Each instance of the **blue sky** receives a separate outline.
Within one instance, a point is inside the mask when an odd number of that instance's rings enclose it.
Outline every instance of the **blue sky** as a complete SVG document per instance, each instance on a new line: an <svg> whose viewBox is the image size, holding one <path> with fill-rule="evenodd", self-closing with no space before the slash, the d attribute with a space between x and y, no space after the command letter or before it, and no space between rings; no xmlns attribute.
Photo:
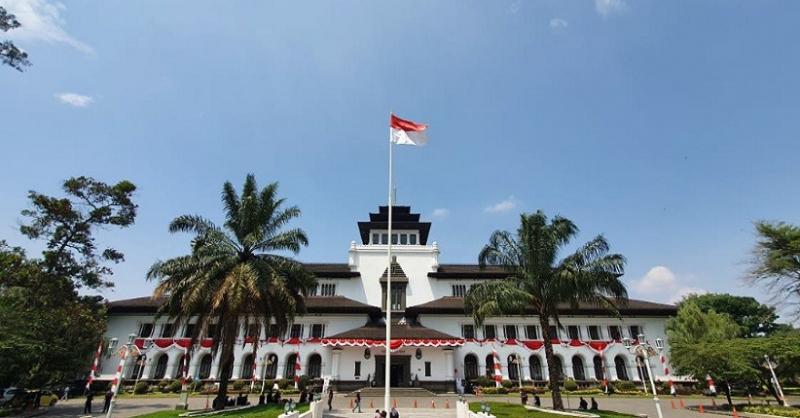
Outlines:
<svg viewBox="0 0 800 418"><path fill-rule="evenodd" d="M430 144L424 148L401 147L395 154L398 200L434 222L430 236L441 244L443 262L472 262L493 229L515 229L519 212L539 209L571 218L582 228L581 241L602 232L629 261L625 278L634 297L666 302L691 289L755 295L766 302L765 294L742 283L754 237L752 221L766 219L800 223L798 183L800 60L798 15L800 2L696 1L492 1L204 2L117 1L53 3L48 0L1 0L27 27L7 34L30 53L34 65L23 73L0 68L2 126L0 238L35 249L16 232L28 190L55 193L63 178L86 174L109 182L127 178L138 185L139 218L130 230L102 232L102 241L122 249L128 260L115 269L116 290L104 292L111 299L146 295L152 286L143 275L153 261L186 252L188 236L167 234L166 225L175 216L190 212L221 220L220 188L225 179L240 185L246 173L253 172L262 184L279 180L282 194L304 211L299 225L308 231L312 244L298 256L303 261L346 262L347 243L358 238L356 223L386 201L387 119L389 112L430 124Z"/></svg>

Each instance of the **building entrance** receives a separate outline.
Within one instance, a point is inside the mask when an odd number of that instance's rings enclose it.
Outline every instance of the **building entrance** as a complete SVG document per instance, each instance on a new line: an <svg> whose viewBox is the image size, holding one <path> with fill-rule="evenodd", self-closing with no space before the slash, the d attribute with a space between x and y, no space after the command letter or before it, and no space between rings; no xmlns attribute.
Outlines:
<svg viewBox="0 0 800 418"><path fill-rule="evenodd" d="M411 356L391 355L390 376L389 382L391 387L409 387L411 380ZM378 386L383 386L385 383L384 377L385 367L385 356L375 356L376 362L376 381Z"/></svg>

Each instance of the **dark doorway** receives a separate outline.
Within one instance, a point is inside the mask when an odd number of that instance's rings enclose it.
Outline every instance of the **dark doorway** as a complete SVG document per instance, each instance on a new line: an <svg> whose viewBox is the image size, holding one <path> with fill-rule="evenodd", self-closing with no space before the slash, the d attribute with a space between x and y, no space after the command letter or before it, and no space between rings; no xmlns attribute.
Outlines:
<svg viewBox="0 0 800 418"><path fill-rule="evenodd" d="M391 355L390 376L389 382L391 387L409 387L412 380L411 371L411 356L399 356ZM385 360L385 356L375 356L376 364L376 381L378 386L384 385Z"/></svg>

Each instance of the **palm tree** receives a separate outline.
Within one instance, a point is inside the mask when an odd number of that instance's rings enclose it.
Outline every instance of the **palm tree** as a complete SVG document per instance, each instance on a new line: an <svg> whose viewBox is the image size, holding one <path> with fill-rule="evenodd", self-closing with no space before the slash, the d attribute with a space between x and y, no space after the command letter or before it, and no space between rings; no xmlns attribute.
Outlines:
<svg viewBox="0 0 800 418"><path fill-rule="evenodd" d="M554 409L564 409L559 386L561 370L557 370L549 330L551 319L560 327L558 309L560 304L567 304L574 309L581 303L591 303L607 309L614 314L619 314L616 307L627 302L627 292L625 286L619 278L624 272L625 258L618 254L608 254L609 245L603 236L599 235L559 261L559 254L578 232L577 226L568 219L558 216L549 221L541 210L533 214L522 214L520 226L515 236L506 231L495 231L491 236L489 242L480 252L479 261L481 268L489 265L502 267L508 273L508 277L502 280L485 282L472 287L465 298L465 305L479 327L490 316L536 313L542 330Z"/></svg>
<svg viewBox="0 0 800 418"><path fill-rule="evenodd" d="M175 218L169 226L170 233L187 232L194 234L190 254L154 263L147 275L148 279L158 281L153 298L166 298L158 313L178 321L187 321L192 318L197 318L194 334L190 336L194 345L201 333L207 338L213 338L212 354L219 357L220 381L215 408L222 409L226 395L234 347L240 329L247 329L250 324L268 325L274 322L282 333L296 313L304 311L303 297L315 283L313 276L306 272L301 264L281 253L297 254L308 242L306 235L301 229L284 229L287 223L300 215L300 209L294 206L284 208L285 199L276 198L277 182L259 190L252 174L247 176L240 197L230 182L224 184L222 195L226 219L222 229L201 216L185 215Z"/></svg>

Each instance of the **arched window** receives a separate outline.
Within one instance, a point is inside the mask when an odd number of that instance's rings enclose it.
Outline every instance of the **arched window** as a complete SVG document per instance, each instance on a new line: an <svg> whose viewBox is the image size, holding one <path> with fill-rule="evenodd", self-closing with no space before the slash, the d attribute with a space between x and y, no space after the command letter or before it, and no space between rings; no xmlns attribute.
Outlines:
<svg viewBox="0 0 800 418"><path fill-rule="evenodd" d="M307 371L306 373L308 377L313 378L317 378L321 377L321 356L318 354L312 354L309 358L307 367Z"/></svg>
<svg viewBox="0 0 800 418"><path fill-rule="evenodd" d="M470 354L465 357L464 363L465 375L466 379L470 380L478 378L478 361L475 355Z"/></svg>
<svg viewBox="0 0 800 418"><path fill-rule="evenodd" d="M626 363L624 358L618 354L614 359L617 378L620 380L629 380Z"/></svg>
<svg viewBox="0 0 800 418"><path fill-rule="evenodd" d="M542 368L542 364L540 358L534 354L529 357L529 365L531 378L534 380L543 380Z"/></svg>
<svg viewBox="0 0 800 418"><path fill-rule="evenodd" d="M143 366L147 358L143 355L137 357L131 370L130 374L128 378L131 379L140 379L143 374L144 368Z"/></svg>
<svg viewBox="0 0 800 418"><path fill-rule="evenodd" d="M233 365L234 361L232 353L227 362L221 362L222 369L219 375L221 379L222 376L227 376L228 379L232 379L233 375Z"/></svg>
<svg viewBox="0 0 800 418"><path fill-rule="evenodd" d="M181 355L178 360L174 369L174 379L178 379L183 377L184 369L184 359L187 355ZM188 374L188 368L190 360L189 356L186 359L187 377L189 377Z"/></svg>
<svg viewBox="0 0 800 418"><path fill-rule="evenodd" d="M557 375L553 376L550 376L550 380L555 381L562 381L563 379L564 373L563 364L561 358L557 356L554 356L553 361L554 359L554 367L556 371Z"/></svg>
<svg viewBox="0 0 800 418"><path fill-rule="evenodd" d="M278 364L278 358L276 354L269 354L267 358L265 376L266 379L275 379L277 374Z"/></svg>
<svg viewBox="0 0 800 418"><path fill-rule="evenodd" d="M596 355L593 359L593 363L595 376L596 380L600 381L604 380L604 377L603 362L600 356Z"/></svg>
<svg viewBox="0 0 800 418"><path fill-rule="evenodd" d="M163 354L157 359L155 371L153 375L153 379L157 379L159 380L165 377L168 359L168 356L165 354Z"/></svg>
<svg viewBox="0 0 800 418"><path fill-rule="evenodd" d="M519 381L519 370L517 362L517 355L509 355L507 359L507 363L509 379L513 382Z"/></svg>
<svg viewBox="0 0 800 418"><path fill-rule="evenodd" d="M246 355L242 364L241 375L241 379L252 379L253 373L254 358L253 354Z"/></svg>
<svg viewBox="0 0 800 418"><path fill-rule="evenodd" d="M200 364L199 371L198 375L199 379L209 379L212 365L212 356L209 354L207 354L202 357Z"/></svg>
<svg viewBox="0 0 800 418"><path fill-rule="evenodd" d="M297 354L290 354L287 359L286 363L285 368L284 378L289 379L294 378L295 374L295 364L297 360Z"/></svg>
<svg viewBox="0 0 800 418"><path fill-rule="evenodd" d="M646 382L645 381L649 380L649 374L647 368L646 362L642 357L638 356L636 358L637 369L640 381Z"/></svg>
<svg viewBox="0 0 800 418"><path fill-rule="evenodd" d="M573 355L572 360L573 376L575 380L586 380L584 365L583 359L578 355Z"/></svg>
<svg viewBox="0 0 800 418"><path fill-rule="evenodd" d="M490 354L486 356L486 368L485 372L486 376L492 377L494 374L494 358L493 354Z"/></svg>

